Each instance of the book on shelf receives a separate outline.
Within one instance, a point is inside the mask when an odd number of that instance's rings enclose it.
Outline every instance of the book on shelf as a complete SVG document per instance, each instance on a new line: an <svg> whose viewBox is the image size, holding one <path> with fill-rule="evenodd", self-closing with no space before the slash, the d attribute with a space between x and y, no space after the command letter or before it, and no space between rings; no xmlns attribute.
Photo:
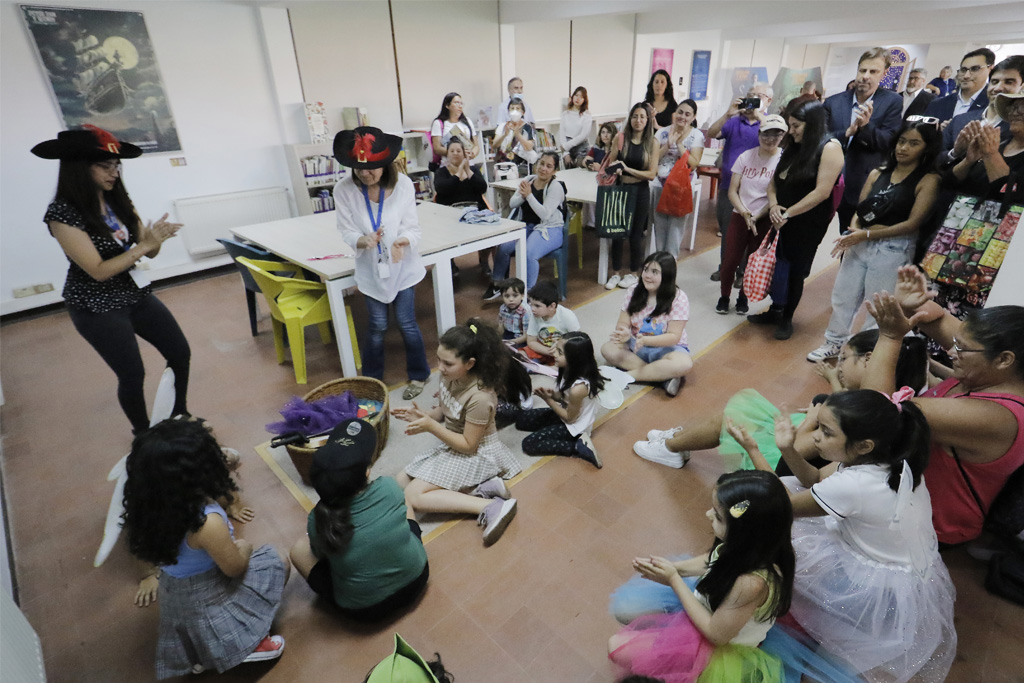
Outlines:
<svg viewBox="0 0 1024 683"><path fill-rule="evenodd" d="M335 207L332 192L326 188L314 195L310 197L314 213L321 213L331 211L333 211Z"/></svg>
<svg viewBox="0 0 1024 683"><path fill-rule="evenodd" d="M305 102L305 109L307 124L310 136L310 140L311 144L323 144L331 142L331 136L328 126L326 110L325 106L323 102Z"/></svg>
<svg viewBox="0 0 1024 683"><path fill-rule="evenodd" d="M357 127L369 125L367 110L362 107L344 107L342 110L342 120L344 129L349 130L353 129Z"/></svg>
<svg viewBox="0 0 1024 683"><path fill-rule="evenodd" d="M338 182L346 172L344 168L333 156L321 155L314 155L299 159L307 185L315 185Z"/></svg>

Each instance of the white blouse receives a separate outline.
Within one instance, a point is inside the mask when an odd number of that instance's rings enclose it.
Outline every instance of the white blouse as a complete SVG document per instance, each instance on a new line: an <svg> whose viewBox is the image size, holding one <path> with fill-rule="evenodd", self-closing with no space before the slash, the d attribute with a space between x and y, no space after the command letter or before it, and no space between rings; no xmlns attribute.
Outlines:
<svg viewBox="0 0 1024 683"><path fill-rule="evenodd" d="M581 114L575 110L567 110L562 113L558 133L559 146L564 150L568 151L587 142L592 125L592 117L589 111Z"/></svg>
<svg viewBox="0 0 1024 683"><path fill-rule="evenodd" d="M381 210L382 250L389 262L391 245L401 237L406 237L411 244L403 249L402 261L389 263L389 276L383 279L379 274L377 249L362 249L356 246L358 239L374 232L361 187L356 185L351 174L340 181L334 188L337 224L345 242L356 251L355 279L359 291L383 303L391 303L400 291L416 285L425 277L425 270L418 252L421 230L418 220L413 182L406 175L400 174L391 195L385 199ZM378 206L373 192L370 197L370 207L376 220Z"/></svg>

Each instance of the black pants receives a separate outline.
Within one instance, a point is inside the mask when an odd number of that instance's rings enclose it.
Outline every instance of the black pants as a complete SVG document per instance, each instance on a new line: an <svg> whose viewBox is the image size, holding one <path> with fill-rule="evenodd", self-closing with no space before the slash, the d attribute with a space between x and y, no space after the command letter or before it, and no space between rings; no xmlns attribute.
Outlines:
<svg viewBox="0 0 1024 683"><path fill-rule="evenodd" d="M412 604L424 590L429 578L429 562L425 563L423 570L417 578L377 603L363 608L346 608L334 603L333 582L329 562L325 559L320 559L310 571L307 581L311 589L317 594L334 604L340 613L353 620L363 622L379 621ZM408 523L411 531L420 540L422 532L418 522L410 519Z"/></svg>
<svg viewBox="0 0 1024 683"><path fill-rule="evenodd" d="M836 211L839 218L839 231L841 233L848 229L851 223L852 218L856 211L857 204L853 203L849 203L844 195Z"/></svg>
<svg viewBox="0 0 1024 683"><path fill-rule="evenodd" d="M575 445L579 438L571 435L565 424L551 408L521 410L516 419L516 428L521 431L528 431L533 433L525 437L522 443L523 453L532 456L548 455L569 456L575 455Z"/></svg>
<svg viewBox="0 0 1024 683"><path fill-rule="evenodd" d="M153 295L148 295L134 305L104 313L95 313L68 306L69 315L77 331L92 346L115 373L118 379L118 400L134 431L139 432L149 427L149 419L143 390L145 370L136 335L153 345L159 351L175 374L175 401L173 414L187 413L186 401L190 364L190 350L187 340L170 311Z"/></svg>
<svg viewBox="0 0 1024 683"><path fill-rule="evenodd" d="M637 192L633 220L628 239L630 246L630 271L638 273L645 258L644 240L650 213L650 203L651 195L648 181L644 181L636 184ZM612 269L617 271L622 268L622 255L624 239L614 239L611 245L611 255Z"/></svg>

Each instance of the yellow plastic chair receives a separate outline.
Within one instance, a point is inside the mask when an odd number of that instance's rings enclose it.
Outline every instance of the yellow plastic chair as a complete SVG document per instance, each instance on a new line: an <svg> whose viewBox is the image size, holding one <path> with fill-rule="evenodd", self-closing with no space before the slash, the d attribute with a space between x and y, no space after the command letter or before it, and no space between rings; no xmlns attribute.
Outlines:
<svg viewBox="0 0 1024 683"><path fill-rule="evenodd" d="M317 324L324 345L331 342L331 312L325 285L318 282L311 282L300 278L284 277L273 273L282 269L282 263L249 259L245 257L238 257L236 261L246 267L264 295L272 316L275 347L279 364L285 361L284 340L285 331L292 354L293 365L297 383L307 384L304 329L309 326ZM346 313L353 338L353 346L357 366L362 366L350 310L346 306Z"/></svg>

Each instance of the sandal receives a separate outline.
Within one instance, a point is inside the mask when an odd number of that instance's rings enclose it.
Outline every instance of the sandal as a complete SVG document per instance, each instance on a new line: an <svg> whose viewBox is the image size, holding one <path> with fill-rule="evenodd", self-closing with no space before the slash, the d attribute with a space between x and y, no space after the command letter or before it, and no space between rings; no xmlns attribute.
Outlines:
<svg viewBox="0 0 1024 683"><path fill-rule="evenodd" d="M424 381L417 381L413 380L409 382L402 395L403 400L411 400L419 396L423 392L426 382Z"/></svg>

